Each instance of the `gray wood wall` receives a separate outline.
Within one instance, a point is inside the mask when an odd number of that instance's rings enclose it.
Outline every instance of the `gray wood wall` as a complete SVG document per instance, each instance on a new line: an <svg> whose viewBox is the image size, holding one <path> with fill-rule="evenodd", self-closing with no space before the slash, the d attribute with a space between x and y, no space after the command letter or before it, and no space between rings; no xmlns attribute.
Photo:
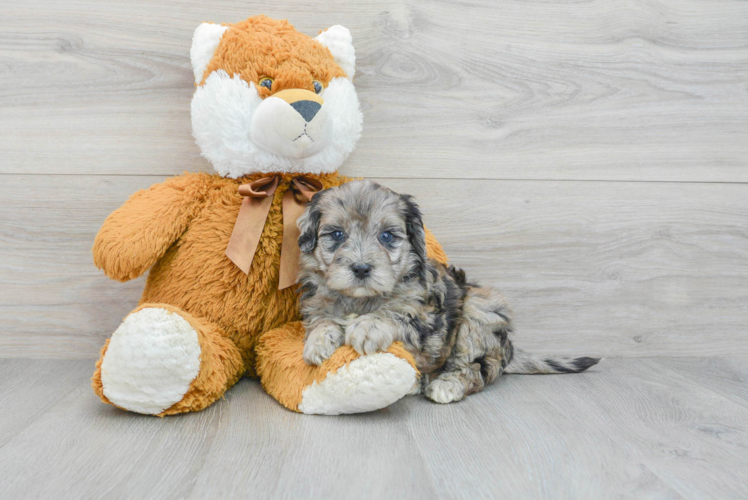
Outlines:
<svg viewBox="0 0 748 500"><path fill-rule="evenodd" d="M748 2L736 0L550 0L340 1L222 2L97 0L15 2L0 1L0 357L91 358L139 298L143 279L124 284L108 281L92 264L89 248L101 222L133 192L184 171L211 170L191 138L189 108L193 87L188 55L192 32L200 21L233 22L258 13L291 20L299 30L312 35L335 23L352 30L358 58L356 83L365 114L364 136L342 173L374 178L393 188L418 195L430 226L455 262L480 281L501 287L516 309L519 345L545 352L632 356L748 354Z"/></svg>

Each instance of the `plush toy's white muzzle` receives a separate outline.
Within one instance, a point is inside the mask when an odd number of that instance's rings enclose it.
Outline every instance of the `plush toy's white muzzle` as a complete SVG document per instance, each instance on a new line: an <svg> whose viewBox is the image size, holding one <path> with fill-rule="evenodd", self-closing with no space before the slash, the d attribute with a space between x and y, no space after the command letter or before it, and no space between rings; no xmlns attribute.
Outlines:
<svg viewBox="0 0 748 500"><path fill-rule="evenodd" d="M273 153L286 157L301 159L315 155L328 146L333 130L333 120L329 115L323 99L311 92L304 90L285 90L265 99L256 109L251 120L249 133L257 145Z"/></svg>
<svg viewBox="0 0 748 500"><path fill-rule="evenodd" d="M320 96L302 88L283 90L263 100L252 82L247 83L237 75L231 77L221 69L209 75L203 85L198 86L192 101L192 116L193 134L204 156L210 160L217 171L224 176L237 178L256 172L283 172L316 174L335 171L351 152L361 133L362 115L354 87L347 78L334 78ZM294 93L295 97L290 99L287 93Z"/></svg>

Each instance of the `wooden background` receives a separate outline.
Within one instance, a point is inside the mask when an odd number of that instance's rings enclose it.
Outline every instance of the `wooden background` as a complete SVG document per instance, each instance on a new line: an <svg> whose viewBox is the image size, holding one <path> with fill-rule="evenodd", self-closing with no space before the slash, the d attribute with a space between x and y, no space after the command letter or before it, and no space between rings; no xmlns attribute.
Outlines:
<svg viewBox="0 0 748 500"><path fill-rule="evenodd" d="M365 114L363 138L341 172L374 178L395 189L418 195L428 222L455 264L466 268L473 277L502 288L516 310L519 344L539 351L624 356L748 355L748 2L736 0L469 0L220 2L101 0L15 2L0 0L0 357L91 358L138 300L144 280L121 284L109 281L93 265L89 249L102 220L134 191L184 171L211 170L191 138L189 107L194 88L188 56L192 31L201 21L234 22L258 13L289 19L300 31L312 35L333 24L350 28L358 54L356 84Z"/></svg>

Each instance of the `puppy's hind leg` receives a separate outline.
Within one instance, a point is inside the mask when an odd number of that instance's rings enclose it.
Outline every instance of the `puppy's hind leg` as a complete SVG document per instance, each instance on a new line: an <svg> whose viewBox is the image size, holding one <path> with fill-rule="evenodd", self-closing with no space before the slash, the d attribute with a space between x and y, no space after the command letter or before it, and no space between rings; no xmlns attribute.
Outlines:
<svg viewBox="0 0 748 500"><path fill-rule="evenodd" d="M468 393L476 392L482 389L483 383L478 389L479 382L479 378L475 376L475 372L471 368L467 367L458 370L442 372L438 377L431 381L424 391L424 395L433 402L445 404L459 401L465 397ZM475 388L470 392L470 388Z"/></svg>
<svg viewBox="0 0 748 500"><path fill-rule="evenodd" d="M493 381L502 373L505 356L502 349L492 349L479 356L465 351L450 357L443 370L426 386L424 393L427 398L438 403L449 403L458 401L469 395L483 390L485 386Z"/></svg>
<svg viewBox="0 0 748 500"><path fill-rule="evenodd" d="M511 330L510 315L504 297L491 288L468 287L465 299L462 318L451 353L439 375L428 384L424 391L425 396L434 402L447 403L458 401L469 395L480 391L500 375L511 359L513 351L512 344L507 338Z"/></svg>

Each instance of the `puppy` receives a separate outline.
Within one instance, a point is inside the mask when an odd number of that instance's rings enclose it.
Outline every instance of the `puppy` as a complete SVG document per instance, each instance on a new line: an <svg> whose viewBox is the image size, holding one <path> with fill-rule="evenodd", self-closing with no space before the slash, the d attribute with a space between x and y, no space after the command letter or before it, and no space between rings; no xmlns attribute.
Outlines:
<svg viewBox="0 0 748 500"><path fill-rule="evenodd" d="M464 272L427 258L424 228L420 211L411 196L398 194L371 181L355 181L316 194L299 220L301 253L299 281L301 286L300 304L306 333L303 357L308 364L320 364L345 342L361 354L369 354L387 349L393 341L401 341L415 359L421 378L412 393L424 392L426 397L438 403L449 403L481 390L503 373L569 373L583 371L600 360L591 358L540 358L513 348L509 336L512 331L511 314L505 299L498 291L466 281Z"/></svg>

